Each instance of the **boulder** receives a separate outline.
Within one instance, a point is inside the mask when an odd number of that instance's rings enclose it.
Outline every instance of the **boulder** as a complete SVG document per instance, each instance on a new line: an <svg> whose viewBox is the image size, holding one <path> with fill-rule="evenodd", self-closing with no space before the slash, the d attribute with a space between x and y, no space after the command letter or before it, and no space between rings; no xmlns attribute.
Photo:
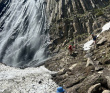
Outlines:
<svg viewBox="0 0 110 93"><path fill-rule="evenodd" d="M76 67L77 64L73 64L69 69L71 70L75 67Z"/></svg>
<svg viewBox="0 0 110 93"><path fill-rule="evenodd" d="M86 67L88 67L91 63L94 67L94 64L92 60L90 59L92 58L88 58L87 61Z"/></svg>
<svg viewBox="0 0 110 93"><path fill-rule="evenodd" d="M94 91L98 90L101 85L99 82L98 84L96 84L90 87L87 93L94 93Z"/></svg>
<svg viewBox="0 0 110 93"><path fill-rule="evenodd" d="M61 75L66 73L66 70L64 68L58 71L58 75Z"/></svg>
<svg viewBox="0 0 110 93"><path fill-rule="evenodd" d="M95 70L98 71L105 69L104 68L100 66L96 65L98 66L95 66Z"/></svg>
<svg viewBox="0 0 110 93"><path fill-rule="evenodd" d="M106 76L107 81L107 85L109 89L110 87L110 76Z"/></svg>
<svg viewBox="0 0 110 93"><path fill-rule="evenodd" d="M108 40L104 37L102 37L102 39L96 44L98 45L102 45Z"/></svg>
<svg viewBox="0 0 110 93"><path fill-rule="evenodd" d="M105 90L101 93L110 93L110 90Z"/></svg>

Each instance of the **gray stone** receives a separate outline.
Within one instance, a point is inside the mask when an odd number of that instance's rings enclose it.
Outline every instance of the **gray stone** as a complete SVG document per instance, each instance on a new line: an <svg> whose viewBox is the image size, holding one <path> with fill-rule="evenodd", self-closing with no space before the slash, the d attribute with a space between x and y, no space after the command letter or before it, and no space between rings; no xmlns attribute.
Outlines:
<svg viewBox="0 0 110 93"><path fill-rule="evenodd" d="M61 75L66 73L66 70L64 68L58 71L58 75Z"/></svg>
<svg viewBox="0 0 110 93"><path fill-rule="evenodd" d="M92 60L90 59L92 58L88 58L87 61L86 67L88 67L91 63L94 67L94 64Z"/></svg>
<svg viewBox="0 0 110 93"><path fill-rule="evenodd" d="M103 38L97 43L97 45L101 45L105 43L107 40L105 37L101 37Z"/></svg>
<svg viewBox="0 0 110 93"><path fill-rule="evenodd" d="M73 64L69 69L72 70L75 66L76 68L77 64Z"/></svg>
<svg viewBox="0 0 110 93"><path fill-rule="evenodd" d="M105 90L101 93L110 93L110 90Z"/></svg>
<svg viewBox="0 0 110 93"><path fill-rule="evenodd" d="M110 88L110 76L106 76L107 82L108 87Z"/></svg>

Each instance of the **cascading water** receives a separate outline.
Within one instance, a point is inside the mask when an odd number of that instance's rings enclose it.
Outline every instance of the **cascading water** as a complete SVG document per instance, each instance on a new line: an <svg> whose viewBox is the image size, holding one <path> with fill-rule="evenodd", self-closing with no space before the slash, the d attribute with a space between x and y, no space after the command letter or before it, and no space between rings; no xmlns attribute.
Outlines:
<svg viewBox="0 0 110 93"><path fill-rule="evenodd" d="M47 28L47 24L46 13L45 8L46 10L46 2L45 4L44 0L7 0L7 4L4 8L1 13L0 24L1 29L0 36L0 62L4 63L10 66L18 67L33 66L37 66L41 64L43 60L45 60L46 59L48 55L47 53L48 53L47 49L49 38L48 30L46 30Z"/></svg>

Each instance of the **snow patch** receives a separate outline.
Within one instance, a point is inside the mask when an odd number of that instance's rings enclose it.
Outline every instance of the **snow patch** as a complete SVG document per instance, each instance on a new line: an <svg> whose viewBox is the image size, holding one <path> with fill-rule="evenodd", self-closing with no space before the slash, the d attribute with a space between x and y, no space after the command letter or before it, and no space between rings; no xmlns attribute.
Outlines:
<svg viewBox="0 0 110 93"><path fill-rule="evenodd" d="M102 32L101 33L107 30L109 30L110 26L110 22L106 23L102 28Z"/></svg>
<svg viewBox="0 0 110 93"><path fill-rule="evenodd" d="M85 43L83 48L85 49L83 50L89 50L90 49L93 42L93 40L91 40Z"/></svg>

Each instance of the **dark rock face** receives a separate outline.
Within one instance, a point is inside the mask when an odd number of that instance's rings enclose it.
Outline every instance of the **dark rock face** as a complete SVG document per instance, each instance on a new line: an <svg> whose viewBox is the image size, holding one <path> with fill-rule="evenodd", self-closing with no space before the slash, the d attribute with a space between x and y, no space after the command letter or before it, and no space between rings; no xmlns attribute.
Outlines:
<svg viewBox="0 0 110 93"><path fill-rule="evenodd" d="M9 5L11 1L12 0L0 0L0 17L4 14L9 6ZM4 7L5 7L5 8L4 9Z"/></svg>
<svg viewBox="0 0 110 93"><path fill-rule="evenodd" d="M92 10L93 9L107 6L109 4L109 0L97 0L99 1L95 0L56 0L58 1L54 0L47 0L48 6L49 14L53 16L51 17L54 18L57 16L60 18L61 17L66 17L71 15L73 11L73 13L83 13L89 10ZM53 13L55 14L52 14Z"/></svg>

